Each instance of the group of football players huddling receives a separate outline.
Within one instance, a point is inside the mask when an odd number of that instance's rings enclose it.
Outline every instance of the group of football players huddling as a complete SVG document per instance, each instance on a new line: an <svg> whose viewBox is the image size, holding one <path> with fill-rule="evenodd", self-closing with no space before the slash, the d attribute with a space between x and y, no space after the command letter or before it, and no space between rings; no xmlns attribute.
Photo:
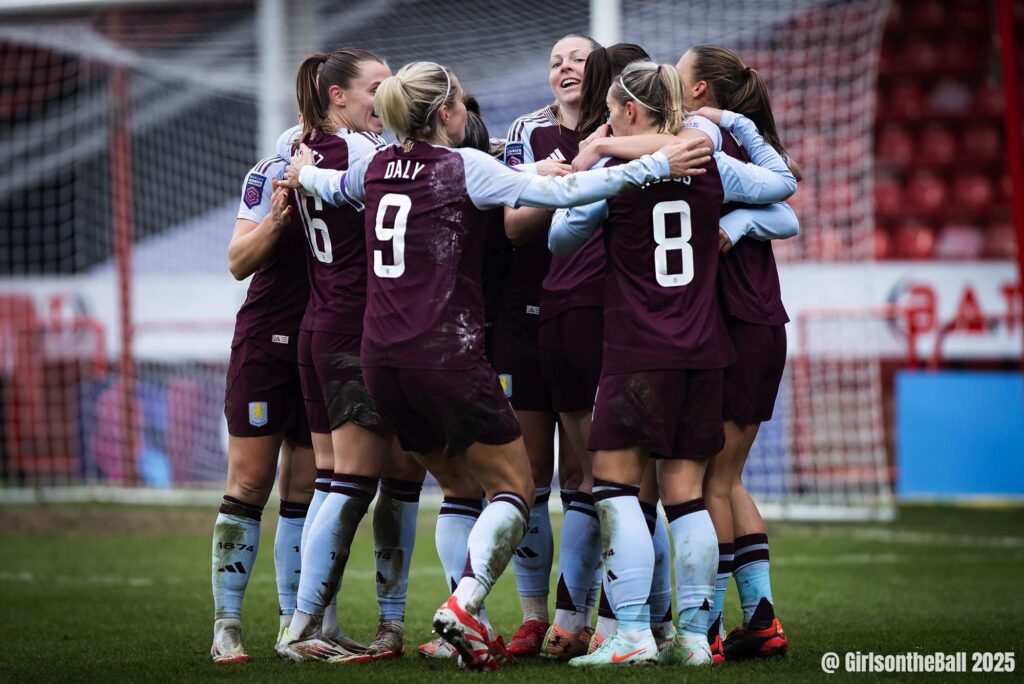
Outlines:
<svg viewBox="0 0 1024 684"><path fill-rule="evenodd" d="M394 74L383 57L357 47L310 55L299 66L295 85L301 124L281 134L276 152L248 171L228 252L229 271L239 280L252 276L236 322L224 399L229 435L227 486L213 534L214 663L248 662L241 635L241 604L258 548L261 514L277 479L281 502L274 549L281 623L275 652L283 658L344 664L382 661L403 656L405 607L421 490L428 471L443 493L434 536L449 596L431 618L436 639L417 647L423 657L457 660L464 669L492 670L523 657L543 655L583 668L669 663L694 666L787 653L788 642L773 609L765 525L740 475L761 423L771 418L786 360L786 321L771 241L796 236L799 222L786 203L802 174L779 142L765 81L733 51L713 44L690 47L675 66L654 63L640 45L622 43L603 48L587 35L569 34L552 46L548 79L555 102L515 120L504 139L491 138L476 103L451 69L428 60L407 64ZM356 530L374 502L372 521L379 622L376 637L366 646L343 634L336 604ZM524 618L507 643L488 621L484 600L511 560ZM556 447L562 510L554 617L548 607L554 548L549 506ZM722 607L729 576L735 577L744 622L725 636Z"/></svg>

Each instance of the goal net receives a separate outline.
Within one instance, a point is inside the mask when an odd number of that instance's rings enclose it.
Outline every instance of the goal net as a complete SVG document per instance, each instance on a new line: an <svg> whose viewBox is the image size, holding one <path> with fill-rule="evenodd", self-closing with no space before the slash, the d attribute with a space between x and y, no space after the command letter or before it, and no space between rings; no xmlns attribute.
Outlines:
<svg viewBox="0 0 1024 684"><path fill-rule="evenodd" d="M244 297L246 283L236 283L226 272L226 252L244 171L271 152L266 128L295 122L293 70L307 52L355 44L385 56L393 68L418 58L449 64L480 102L492 134L501 136L513 119L550 101L547 59L551 45L565 33L589 31L591 3L499 2L362 0L347 3L232 0L202 3L65 3L59 12L45 3L9 3L0 26L0 160L0 496L85 486L152 496L221 487L226 465L226 430L222 412L224 381L234 315ZM641 44L659 61L674 62L690 44L719 43L735 49L767 78L783 143L808 176L793 200L805 234L777 248L780 261L871 259L871 144L878 52L888 4L885 0L755 0L675 2L664 0L621 0L620 38ZM870 413L882 405L881 388L848 384L844 374L817 373L802 381L792 358L776 424L766 425L747 475L752 487L780 503L830 499L847 504L835 482L844 468L806 465L850 459L846 476L860 470L854 450L838 451L801 436L800 396L826 391L848 396L858 412ZM871 484L879 501L890 485L880 469ZM770 460L764 478L755 472Z"/></svg>

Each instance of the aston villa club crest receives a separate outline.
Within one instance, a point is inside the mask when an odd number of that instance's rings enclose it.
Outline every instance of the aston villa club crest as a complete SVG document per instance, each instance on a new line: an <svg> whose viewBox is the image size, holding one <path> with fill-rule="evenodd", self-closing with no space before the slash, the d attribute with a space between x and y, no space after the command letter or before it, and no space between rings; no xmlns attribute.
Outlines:
<svg viewBox="0 0 1024 684"><path fill-rule="evenodd" d="M511 398L513 392L512 377L510 374L499 374L499 380L504 394L507 398Z"/></svg>
<svg viewBox="0 0 1024 684"><path fill-rule="evenodd" d="M248 404L249 414L249 420L250 424L256 427L261 427L267 424L268 420L268 407L267 402L251 402Z"/></svg>
<svg viewBox="0 0 1024 684"><path fill-rule="evenodd" d="M253 173L249 175L243 195L243 201L248 208L252 209L260 203L264 186L266 182L266 177L259 174Z"/></svg>

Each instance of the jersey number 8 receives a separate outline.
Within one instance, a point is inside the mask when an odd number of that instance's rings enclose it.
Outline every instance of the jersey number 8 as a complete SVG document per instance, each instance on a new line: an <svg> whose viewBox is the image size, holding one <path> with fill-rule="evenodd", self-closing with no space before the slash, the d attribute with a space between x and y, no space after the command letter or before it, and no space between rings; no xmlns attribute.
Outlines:
<svg viewBox="0 0 1024 684"><path fill-rule="evenodd" d="M663 287L680 287L689 284L694 279L694 260L693 249L689 242L692 235L690 209L687 202L680 200L659 202L653 208L653 238L657 246L654 253L656 283ZM678 237L666 237L666 218L667 214L679 214L681 233ZM682 260L682 271L678 273L668 273L668 255L669 251L680 251Z"/></svg>
<svg viewBox="0 0 1024 684"><path fill-rule="evenodd" d="M375 223L375 231L377 239L382 242L392 241L392 265L384 264L384 252L378 249L374 250L374 274L382 278L398 278L404 273L405 267L404 259L405 239L408 218L411 208L411 199L406 195L395 193L388 193L382 197L378 207ZM389 207L397 208L392 227L385 227L384 223Z"/></svg>

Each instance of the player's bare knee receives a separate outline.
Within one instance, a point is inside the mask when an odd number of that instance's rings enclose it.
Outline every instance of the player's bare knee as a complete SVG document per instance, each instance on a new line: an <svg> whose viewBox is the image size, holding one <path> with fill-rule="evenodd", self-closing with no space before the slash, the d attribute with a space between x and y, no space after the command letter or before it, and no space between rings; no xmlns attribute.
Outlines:
<svg viewBox="0 0 1024 684"><path fill-rule="evenodd" d="M311 501L314 489L314 484L312 480L293 478L289 479L280 479L278 489L279 495L282 501L286 501L305 504Z"/></svg>
<svg viewBox="0 0 1024 684"><path fill-rule="evenodd" d="M706 475L703 482L703 494L706 499L712 498L728 500L737 481L733 473L714 471L709 470Z"/></svg>
<svg viewBox="0 0 1024 684"><path fill-rule="evenodd" d="M384 475L393 479L415 482L423 482L427 470L408 452L401 451L392 455L388 462L388 466Z"/></svg>
<svg viewBox="0 0 1024 684"><path fill-rule="evenodd" d="M250 477L245 474L236 473L234 477L230 479L226 488L226 494L246 503L259 506L265 506L273 486L273 478L268 479L264 477Z"/></svg>

